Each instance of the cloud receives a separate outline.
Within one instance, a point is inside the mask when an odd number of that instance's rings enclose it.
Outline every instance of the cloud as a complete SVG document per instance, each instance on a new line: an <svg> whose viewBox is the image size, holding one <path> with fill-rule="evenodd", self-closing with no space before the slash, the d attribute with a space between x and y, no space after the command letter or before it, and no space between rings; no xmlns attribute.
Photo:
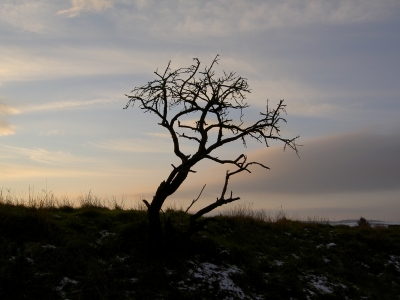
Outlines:
<svg viewBox="0 0 400 300"><path fill-rule="evenodd" d="M1 145L4 150L11 152L15 156L23 157L28 158L33 161L50 165L73 165L71 164L78 165L84 163L88 163L93 162L93 158L82 157L78 157L68 152L60 151L51 151L44 149L39 148L33 149L18 147L7 146Z"/></svg>
<svg viewBox="0 0 400 300"><path fill-rule="evenodd" d="M169 133L153 132L151 133L146 133L146 135L148 135L152 137L160 138L165 139L171 139L171 137L170 133Z"/></svg>
<svg viewBox="0 0 400 300"><path fill-rule="evenodd" d="M113 103L121 101L122 100L108 99L95 99L93 100L73 101L69 101L51 102L40 104L35 105L27 106L22 110L23 113L30 112L43 111L47 111L63 109L68 108L75 108L88 106L95 105Z"/></svg>
<svg viewBox="0 0 400 300"><path fill-rule="evenodd" d="M253 159L263 162L271 167L271 170L263 174L256 170L257 178L245 178L243 184L239 183L241 187L249 190L258 189L267 192L315 194L346 192L360 192L399 189L398 180L400 176L400 137L398 133L385 135L366 132L362 132L328 137L304 142L305 146L300 148L300 160L290 153L284 153L275 149L270 153L265 149L255 154Z"/></svg>
<svg viewBox="0 0 400 300"><path fill-rule="evenodd" d="M314 0L292 1L281 1L277 0L267 1L256 0L250 1L235 0L231 1L218 0L214 1L159 1L138 1L132 2L124 0L125 8L131 6L131 9L127 9L116 12L118 21L125 26L135 21L140 21L139 27L143 26L148 30L161 33L169 34L173 31L174 35L197 38L201 36L221 36L235 34L239 32L259 32L266 29L299 26L310 24L348 24L380 20L384 20L395 15L399 11L400 5L397 0L384 0L380 1L370 0L340 0L318 1Z"/></svg>
<svg viewBox="0 0 400 300"><path fill-rule="evenodd" d="M173 148L171 143L166 142L164 137L160 140L151 142L149 139L117 139L109 140L97 143L93 142L88 143L89 146L91 146L102 149L115 152L141 153L172 153ZM159 138L159 133L155 137Z"/></svg>
<svg viewBox="0 0 400 300"><path fill-rule="evenodd" d="M19 113L19 110L10 106L4 104L0 102L0 115L15 114Z"/></svg>
<svg viewBox="0 0 400 300"><path fill-rule="evenodd" d="M8 46L0 46L0 82L42 80L53 80L61 78L68 78L80 76L97 76L106 74L109 75L134 73L148 73L155 69L156 65L165 65L171 57L168 57L169 53L158 55L156 60L154 60L154 52L146 50L131 51L132 49L90 47L43 47L34 45L27 49L20 47Z"/></svg>
<svg viewBox="0 0 400 300"><path fill-rule="evenodd" d="M242 174L232 177L229 188L237 194L243 193L259 195L277 194L284 195L317 195L341 193L365 193L379 191L391 191L399 188L400 168L400 136L398 132L384 135L371 132L358 132L354 133L319 138L307 141L301 141L304 146L300 148L300 159L291 151L283 152L281 147L271 147L249 153L249 161L259 161L272 169L266 170L255 166L251 168L252 174ZM222 186L224 172L228 169L233 170L233 166L224 166L216 165L196 175L196 179L188 185L187 189L191 191L198 182L204 182L211 191L219 191Z"/></svg>
<svg viewBox="0 0 400 300"><path fill-rule="evenodd" d="M11 135L15 133L15 127L12 125L11 125L5 121L1 119L0 120L0 136L2 136Z"/></svg>
<svg viewBox="0 0 400 300"><path fill-rule="evenodd" d="M110 177L128 178L130 176L134 176L138 178L154 178L154 169L147 167L142 168L138 167L133 168L128 160L121 163L118 157L102 157L92 152L87 155L75 155L68 151L57 151L40 148L31 148L0 145L0 176L4 179L18 179L30 177L34 180L40 177L54 177L65 178L78 176L85 179L82 183L91 181L100 186L104 186L103 182L93 181L93 177L107 177L109 181ZM61 187L68 189L68 184Z"/></svg>
<svg viewBox="0 0 400 300"><path fill-rule="evenodd" d="M49 14L49 3L44 0L39 0L31 1L33 0L19 1L10 1L4 0L0 5L0 20L16 28L19 28L23 30L38 33L44 32L48 30L47 22L48 18L44 17Z"/></svg>
<svg viewBox="0 0 400 300"><path fill-rule="evenodd" d="M283 99L286 99L284 104L288 105L288 114L291 115L307 116L328 117L334 116L346 110L338 103L333 103L326 98L327 91L317 87L312 87L304 83L292 80L283 79L279 80L255 80L250 83L252 91L252 94L247 97L250 105L266 106L268 99L271 106ZM331 97L336 94L328 93ZM341 93L340 97L344 97Z"/></svg>
<svg viewBox="0 0 400 300"><path fill-rule="evenodd" d="M253 31L258 32L272 28L290 27L311 24L348 24L380 20L384 20L398 15L400 5L397 0L332 0L318 1L314 0L292 1L285 1L273 0L269 1L255 0L246 1L238 0L227 1L223 0L207 1L186 1L138 0L134 1L122 0L71 0L69 8L62 8L63 2L47 0L21 0L17 1L3 0L0 6L0 19L13 27L28 31L39 33L53 31L57 28L60 34L64 34L59 25L61 24L59 16L75 17L84 12L98 12L113 8L105 17L114 22L121 28L132 30L144 30L169 35L198 38L200 36L221 36Z"/></svg>
<svg viewBox="0 0 400 300"><path fill-rule="evenodd" d="M92 178L101 174L96 170L91 171L86 169L76 169L76 168L68 170L63 169L61 172L59 169L53 168L49 168L45 166L37 167L39 166L22 165L20 164L0 163L1 168L0 173L1 177L5 180L11 180L10 182L14 184L17 180L27 178L36 179L41 177L46 178L52 178L61 177L66 178L70 177L75 178L85 178L89 177Z"/></svg>
<svg viewBox="0 0 400 300"><path fill-rule="evenodd" d="M4 104L0 102L0 136L11 135L15 133L15 126L14 126L10 124L6 121L4 120L4 116L7 115L12 114L16 114L20 112L18 110L14 108Z"/></svg>
<svg viewBox="0 0 400 300"><path fill-rule="evenodd" d="M85 11L96 12L109 8L113 7L113 1L111 0L71 0L71 3L72 7L68 9L64 10L61 10L57 12L58 15L62 15L64 14L68 16L69 17L74 17L80 14L81 11Z"/></svg>
<svg viewBox="0 0 400 300"><path fill-rule="evenodd" d="M39 134L41 136L57 136L61 135L64 136L65 134L64 130L54 129L56 130L46 130L48 131L41 130Z"/></svg>

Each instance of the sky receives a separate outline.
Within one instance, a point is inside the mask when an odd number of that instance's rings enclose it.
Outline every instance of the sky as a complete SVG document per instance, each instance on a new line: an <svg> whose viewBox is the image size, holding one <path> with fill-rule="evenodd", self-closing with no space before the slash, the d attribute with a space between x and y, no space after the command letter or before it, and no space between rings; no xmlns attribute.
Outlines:
<svg viewBox="0 0 400 300"><path fill-rule="evenodd" d="M232 177L228 189L241 198L238 203L251 203L254 209L283 210L288 214L302 218L315 216L332 220L364 218L400 222L400 4L399 0L300 0L296 1L218 0L211 1L101 0L0 0L0 186L4 195L9 189L16 197L25 197L31 191L51 190L55 195L72 199L90 192L96 196L124 198L127 206L141 199L151 200L159 184L179 161L174 155L172 142L154 115L145 114L137 107L124 110L131 89L155 79L155 70L164 70L170 60L172 69L190 66L196 57L201 61L202 68L210 65L216 54L221 56L216 72L233 71L247 79L251 90L247 98L250 107L244 111L246 122L255 122L268 101L271 106L283 98L287 106L287 124L282 124L282 136L289 137L299 136L299 156L277 144L267 147L257 143L249 143L247 149L239 142L228 145L217 153L220 158L233 159L243 152L252 161L260 161L272 169L267 170L253 166L251 174L242 174ZM210 162L201 162L176 194L167 199L168 203L186 206L197 196L205 183L206 187L194 209L210 204L219 196L227 167Z"/></svg>

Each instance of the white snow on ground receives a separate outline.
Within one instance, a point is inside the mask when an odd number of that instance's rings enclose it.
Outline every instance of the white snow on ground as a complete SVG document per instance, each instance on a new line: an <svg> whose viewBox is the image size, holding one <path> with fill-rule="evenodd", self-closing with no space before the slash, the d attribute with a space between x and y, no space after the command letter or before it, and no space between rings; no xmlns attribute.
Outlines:
<svg viewBox="0 0 400 300"><path fill-rule="evenodd" d="M61 291L64 287L66 285L69 283L73 284L77 284L78 282L78 281L67 278L69 277L64 277L61 281L59 285L58 285L56 289L57 291Z"/></svg>
<svg viewBox="0 0 400 300"><path fill-rule="evenodd" d="M29 263L34 264L34 263L33 259L26 257L26 259Z"/></svg>
<svg viewBox="0 0 400 300"><path fill-rule="evenodd" d="M67 278L69 277L64 277L56 288L56 290L60 293L61 297L65 299L65 291L64 293L63 289L67 284L74 284L74 285L78 283L78 281Z"/></svg>
<svg viewBox="0 0 400 300"><path fill-rule="evenodd" d="M100 239L99 238L96 242L97 244L101 244L102 240L107 237L109 236L113 236L117 234L116 233L112 233L107 231L108 230L103 230L99 232L101 236Z"/></svg>
<svg viewBox="0 0 400 300"><path fill-rule="evenodd" d="M322 276L309 275L305 277L309 280L310 285L311 285L317 290L322 293L331 293L334 291L327 285L329 284L326 277Z"/></svg>
<svg viewBox="0 0 400 300"><path fill-rule="evenodd" d="M389 264L393 264L400 273L400 256L391 255L390 257Z"/></svg>
<svg viewBox="0 0 400 300"><path fill-rule="evenodd" d="M329 294L333 293L335 287L340 287L344 289L348 288L345 285L341 284L336 284L330 283L326 277L321 275L322 276L310 275L306 275L302 278L308 283L310 289L306 289L306 292L312 296L316 293L315 292L323 294Z"/></svg>
<svg viewBox="0 0 400 300"><path fill-rule="evenodd" d="M123 256L121 257L117 255L115 259L116 260L121 262L125 261L128 257L129 256Z"/></svg>
<svg viewBox="0 0 400 300"><path fill-rule="evenodd" d="M334 243L330 243L325 246L328 248L335 246L337 245Z"/></svg>
<svg viewBox="0 0 400 300"><path fill-rule="evenodd" d="M364 263L361 263L362 267L363 265L364 267L369 269L370 267Z"/></svg>
<svg viewBox="0 0 400 300"><path fill-rule="evenodd" d="M236 285L230 278L230 275L236 273L242 273L242 270L235 266L231 266L223 267L215 265L211 263L205 262L206 263L195 264L194 268L189 270L188 274L191 277L201 281L201 283L193 283L189 283L190 279L185 282L182 281L178 283L181 289L185 289L196 290L203 284L209 285L207 287L211 289L213 288L213 283L217 282L219 286L219 289L228 292L233 297L225 299L244 299L245 296L241 288Z"/></svg>
<svg viewBox="0 0 400 300"><path fill-rule="evenodd" d="M277 260L274 260L274 264L278 266L281 266L285 263Z"/></svg>

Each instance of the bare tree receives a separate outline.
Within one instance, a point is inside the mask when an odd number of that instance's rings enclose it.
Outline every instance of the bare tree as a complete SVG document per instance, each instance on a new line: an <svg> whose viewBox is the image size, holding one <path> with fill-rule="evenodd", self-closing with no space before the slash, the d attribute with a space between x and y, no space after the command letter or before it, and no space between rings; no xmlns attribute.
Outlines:
<svg viewBox="0 0 400 300"><path fill-rule="evenodd" d="M175 155L180 159L180 164L176 166L172 165L173 168L166 180L161 182L151 202L144 201L148 208L148 219L150 227L150 236L153 241L162 241L164 237L163 228L160 217L160 212L164 203L168 197L177 191L190 172L196 173L191 168L201 160L208 159L220 164L232 165L236 170L226 172L225 181L221 193L215 202L207 206L190 216L190 225L185 235L189 236L203 228L204 221L199 220L201 216L222 205L241 199L233 196L231 191L227 196L227 188L230 177L243 171L250 172L249 167L255 165L268 169L268 167L258 162L247 162L247 156L242 154L235 159L222 159L212 155L213 150L240 139L246 147L246 139L251 138L268 146L269 140L275 140L283 142L284 148L289 147L297 152L296 137L288 139L281 137L279 123L286 120L280 115L286 112L282 99L275 108L270 108L267 101L266 112L260 112L260 119L251 125L244 125L243 118L243 110L249 106L245 101L246 95L250 90L246 79L233 72L223 72L222 77L217 77L213 69L218 62L218 54L209 66L200 71L200 62L196 57L192 66L172 70L169 63L164 72L155 71L156 79L132 90L132 95L126 95L129 99L125 109L138 103L141 110L155 114L160 120L159 124L167 130L172 138ZM185 139L197 144L195 153L184 153L182 149L182 143ZM191 124L183 121L183 119L194 115L197 120ZM235 120L229 115L238 112ZM197 200L200 196L190 204L188 211Z"/></svg>

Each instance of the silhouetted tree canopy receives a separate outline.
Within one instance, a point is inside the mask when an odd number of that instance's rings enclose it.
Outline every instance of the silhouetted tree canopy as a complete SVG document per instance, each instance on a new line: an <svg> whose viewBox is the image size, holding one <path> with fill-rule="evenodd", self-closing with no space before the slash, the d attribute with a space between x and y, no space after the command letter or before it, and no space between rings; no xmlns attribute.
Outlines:
<svg viewBox="0 0 400 300"><path fill-rule="evenodd" d="M282 142L285 150L288 146L297 152L296 138L286 138L281 136L279 124L286 121L281 115L286 112L283 99L272 109L266 100L266 112L260 112L260 118L251 125L245 125L243 118L243 111L250 106L246 102L246 96L250 91L247 79L240 76L233 72L223 72L222 76L217 77L213 69L218 64L219 56L217 55L209 67L201 68L200 62L196 57L192 66L172 70L169 63L167 67L163 72L155 71L156 79L133 89L125 108L137 104L142 110L156 115L160 120L159 124L168 131L173 142L175 155L180 159L180 164L176 166L172 165L172 169L169 175L159 186L151 202L144 201L148 208L148 216L151 236L154 241L162 241L165 237L165 231L170 225L162 227L160 216L160 212L165 200L177 190L191 172L195 173L192 167L205 158L220 164L227 164L235 167L234 171L227 171L221 193L215 202L201 209L190 217L190 226L184 234L189 237L196 232L204 227L205 220L199 221L200 217L218 207L241 198L233 196L231 191L227 196L227 188L230 177L243 171L250 172L249 167L255 165L268 169L268 167L258 162L248 162L246 155L242 154L236 158L220 158L213 155L213 151L229 143L240 140L246 145L246 139L253 139L268 146L269 141L274 140ZM181 148L183 139L197 143L196 150L192 153L185 153ZM193 117L197 120L192 123L187 123L188 116ZM186 213L200 197L201 192L199 197L191 202Z"/></svg>

